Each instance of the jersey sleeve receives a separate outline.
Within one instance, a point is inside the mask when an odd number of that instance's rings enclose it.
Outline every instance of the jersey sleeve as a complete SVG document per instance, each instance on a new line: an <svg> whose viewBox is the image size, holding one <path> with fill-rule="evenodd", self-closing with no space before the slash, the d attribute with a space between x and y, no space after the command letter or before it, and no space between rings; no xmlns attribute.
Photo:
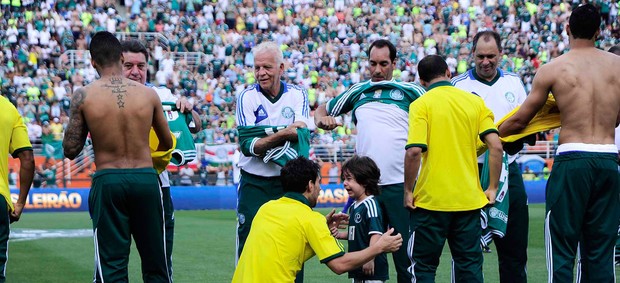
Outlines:
<svg viewBox="0 0 620 283"><path fill-rule="evenodd" d="M342 114L346 113L352 110L354 106L354 104L358 99L361 94L365 88L360 84L354 84L351 88L332 99L327 103L326 108L328 115L333 116L338 116Z"/></svg>
<svg viewBox="0 0 620 283"><path fill-rule="evenodd" d="M410 103L414 101L421 96L426 92L424 88L414 83L406 83L408 91L405 92Z"/></svg>
<svg viewBox="0 0 620 283"><path fill-rule="evenodd" d="M310 246L317 256L321 263L325 263L331 260L344 255L344 248L340 242L332 236L327 226L326 221L324 216L317 212L313 212L305 226L307 238Z"/></svg>
<svg viewBox="0 0 620 283"><path fill-rule="evenodd" d="M406 148L407 149L411 147L420 147L424 151L426 151L428 147L428 114L426 110L425 104L421 100L417 100L410 104L409 111L409 123L408 138Z"/></svg>
<svg viewBox="0 0 620 283"><path fill-rule="evenodd" d="M9 146L9 152L15 159L19 153L26 150L32 150L32 146L29 139L27 129L23 122L22 117L15 111L16 118L14 122L10 145Z"/></svg>
<svg viewBox="0 0 620 283"><path fill-rule="evenodd" d="M484 102L481 101L481 108L479 120L479 137L481 141L484 141L484 137L486 134L493 133L499 133L494 123L494 116L492 112L489 108L484 105Z"/></svg>
<svg viewBox="0 0 620 283"><path fill-rule="evenodd" d="M255 126L256 116L254 112L254 106L251 99L252 93L251 89L245 89L239 96L237 100L236 115L236 122L238 126Z"/></svg>
<svg viewBox="0 0 620 283"><path fill-rule="evenodd" d="M368 219L368 235L377 234L382 234L386 231L384 229L383 216L382 211L377 201L373 199L369 206L367 215Z"/></svg>
<svg viewBox="0 0 620 283"><path fill-rule="evenodd" d="M295 106L294 113L295 111L295 122L300 121L305 122L308 126L309 120L309 116L310 109L309 104L308 93L306 89L304 88L299 88L300 91L302 96Z"/></svg>

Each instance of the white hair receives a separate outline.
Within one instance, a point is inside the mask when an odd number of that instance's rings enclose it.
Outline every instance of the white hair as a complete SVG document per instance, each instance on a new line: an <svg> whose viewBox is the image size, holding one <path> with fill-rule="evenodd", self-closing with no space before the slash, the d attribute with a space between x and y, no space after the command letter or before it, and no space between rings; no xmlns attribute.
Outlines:
<svg viewBox="0 0 620 283"><path fill-rule="evenodd" d="M259 53L263 53L267 52L273 55L277 65L279 65L283 63L283 55L282 51L277 43L270 41L266 41L254 47L252 51L255 58Z"/></svg>

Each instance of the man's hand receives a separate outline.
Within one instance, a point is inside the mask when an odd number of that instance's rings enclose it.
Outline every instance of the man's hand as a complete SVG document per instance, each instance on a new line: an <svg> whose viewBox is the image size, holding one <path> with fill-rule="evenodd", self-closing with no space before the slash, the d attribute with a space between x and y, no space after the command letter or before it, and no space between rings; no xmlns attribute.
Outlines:
<svg viewBox="0 0 620 283"><path fill-rule="evenodd" d="M193 107L192 103L189 102L186 97L183 96L176 101L176 106L180 111L182 113L188 113L192 111Z"/></svg>
<svg viewBox="0 0 620 283"><path fill-rule="evenodd" d="M413 192L406 190L404 194L404 207L411 210L416 209L416 206L414 205L413 196Z"/></svg>
<svg viewBox="0 0 620 283"><path fill-rule="evenodd" d="M493 205L495 203L497 191L497 188L493 188L489 187L484 193L487 198L489 202L489 205Z"/></svg>
<svg viewBox="0 0 620 283"><path fill-rule="evenodd" d="M374 259L370 261L362 266L363 273L368 276L373 276L374 274L374 269L375 265L374 263Z"/></svg>
<svg viewBox="0 0 620 283"><path fill-rule="evenodd" d="M14 203L14 209L10 214L10 223L16 222L19 221L20 218L25 204L18 203Z"/></svg>
<svg viewBox="0 0 620 283"><path fill-rule="evenodd" d="M394 236L390 235L394 232L394 228L390 228L383 234L375 244L376 245L380 248L382 252L394 252L398 250L402 245L403 240L401 235L400 233Z"/></svg>
<svg viewBox="0 0 620 283"><path fill-rule="evenodd" d="M326 216L327 224L331 231L332 228L339 229L346 229L349 221L349 216L348 214L340 213L335 214L335 209L332 209Z"/></svg>
<svg viewBox="0 0 620 283"><path fill-rule="evenodd" d="M298 138L297 131L298 128L305 128L307 127L305 123L300 121L298 121L294 123L286 127L287 128L282 131L285 131L285 139L289 141L297 141Z"/></svg>
<svg viewBox="0 0 620 283"><path fill-rule="evenodd" d="M324 130L332 130L336 128L337 127L342 125L342 122L340 122L335 118L337 117L329 116L325 116L323 117L317 121L316 126Z"/></svg>

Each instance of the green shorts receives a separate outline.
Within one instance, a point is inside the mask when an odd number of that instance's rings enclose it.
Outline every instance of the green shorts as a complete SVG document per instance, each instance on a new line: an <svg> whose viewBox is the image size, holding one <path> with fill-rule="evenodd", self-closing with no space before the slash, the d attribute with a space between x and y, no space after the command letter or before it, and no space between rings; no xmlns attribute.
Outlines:
<svg viewBox="0 0 620 283"><path fill-rule="evenodd" d="M620 214L620 180L617 168L618 155L614 153L569 152L555 156L552 173L547 183L546 194L546 203L545 240L547 251L547 267L550 273L549 282L573 282L573 269L578 246L581 257L579 276L586 282L613 282L614 274L613 256Z"/></svg>
<svg viewBox="0 0 620 283"><path fill-rule="evenodd" d="M93 224L95 243L95 282L127 282L127 267L132 234L142 260L142 273L144 282L170 282L166 259L164 235L164 219L162 197L157 174L153 168L139 168L135 169L103 169L96 172L93 178L92 186L89 196L89 210Z"/></svg>
<svg viewBox="0 0 620 283"><path fill-rule="evenodd" d="M237 236L237 254L239 257L250 231L252 221L260 207L266 202L282 197L284 193L279 176L273 177L262 177L248 173L242 170L241 173L241 180L238 189L238 194L237 215L238 219Z"/></svg>

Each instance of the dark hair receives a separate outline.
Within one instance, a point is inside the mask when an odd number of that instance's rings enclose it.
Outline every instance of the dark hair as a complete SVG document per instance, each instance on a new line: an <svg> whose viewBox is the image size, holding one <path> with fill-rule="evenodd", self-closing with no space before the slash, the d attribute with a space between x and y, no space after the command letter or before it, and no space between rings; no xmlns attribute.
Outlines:
<svg viewBox="0 0 620 283"><path fill-rule="evenodd" d="M445 61L441 56L437 55L428 55L421 60L418 64L418 72L420 79L426 82L429 82L437 77L444 76L448 67Z"/></svg>
<svg viewBox="0 0 620 283"><path fill-rule="evenodd" d="M121 42L122 50L122 52L141 53L145 56L145 59L147 63L149 59L149 54L147 49L140 41L133 39L128 39L130 40L125 40Z"/></svg>
<svg viewBox="0 0 620 283"><path fill-rule="evenodd" d="M389 40L383 39L379 39L377 40L376 40L369 46L368 51L368 57L370 57L371 51L374 47L381 48L386 47L386 45L389 49L389 54L391 62L394 62L396 58L396 54L397 52L396 48Z"/></svg>
<svg viewBox="0 0 620 283"><path fill-rule="evenodd" d="M365 188L367 195L379 195L380 192L378 184L380 179L380 170L375 163L370 157L362 156L355 155L343 163L342 167L341 178L344 179L346 174L350 174L354 177L356 182Z"/></svg>
<svg viewBox="0 0 620 283"><path fill-rule="evenodd" d="M497 47L500 52L502 51L500 35L496 32L491 30L487 30L479 32L474 36L472 50L473 51L475 52L479 39L481 38L486 42L488 42L491 38L495 40Z"/></svg>
<svg viewBox="0 0 620 283"><path fill-rule="evenodd" d="M122 54L122 50L121 45L119 41L112 33L105 31L100 31L95 34L92 38L89 47L90 54L92 58L97 65L101 67L106 67L120 62Z"/></svg>
<svg viewBox="0 0 620 283"><path fill-rule="evenodd" d="M598 30L600 29L601 19L600 13L599 13L597 8L591 4L585 4L579 6L573 10L570 16L569 20L570 32L573 38L578 39L592 39Z"/></svg>
<svg viewBox="0 0 620 283"><path fill-rule="evenodd" d="M616 46L612 46L608 51L609 52L614 53L612 54L620 55L620 45L614 45Z"/></svg>
<svg viewBox="0 0 620 283"><path fill-rule="evenodd" d="M281 169L280 174L281 172L280 178L284 192L294 192L303 193L306 191L309 182L315 182L319 176L320 166L304 157L298 157L298 158L288 161L285 166Z"/></svg>

